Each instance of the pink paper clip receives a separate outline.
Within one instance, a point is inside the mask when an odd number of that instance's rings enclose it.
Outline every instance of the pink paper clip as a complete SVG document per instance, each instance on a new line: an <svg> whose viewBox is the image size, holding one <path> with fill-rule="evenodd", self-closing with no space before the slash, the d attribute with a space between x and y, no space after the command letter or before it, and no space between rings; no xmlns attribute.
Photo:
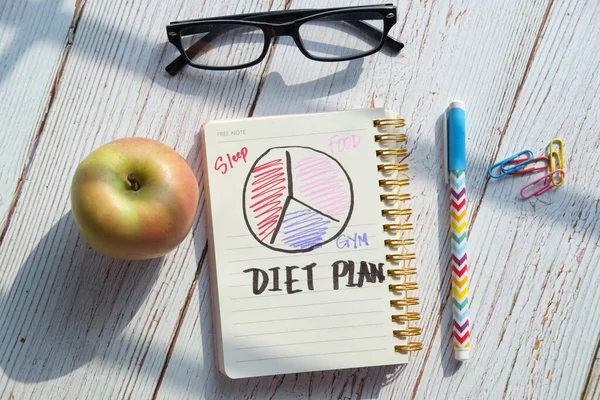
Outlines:
<svg viewBox="0 0 600 400"><path fill-rule="evenodd" d="M534 196L540 195L544 193L555 186L553 183L553 178L555 174L559 174L561 179L564 180L565 174L564 170L558 169L548 173L541 177L526 185L520 190L520 194L522 199L528 199ZM528 188L533 187L537 184L543 181L542 186L539 186L529 193L526 192Z"/></svg>
<svg viewBox="0 0 600 400"><path fill-rule="evenodd" d="M529 159L525 158L520 158L508 161L505 164L501 165L501 171L506 172L504 165L511 165L523 163L523 167L529 164L534 164L532 167L519 169L509 172L509 175L519 175L538 172L548 170L550 163L548 156L540 156L533 158ZM543 165L536 167L535 164L540 163L540 161Z"/></svg>

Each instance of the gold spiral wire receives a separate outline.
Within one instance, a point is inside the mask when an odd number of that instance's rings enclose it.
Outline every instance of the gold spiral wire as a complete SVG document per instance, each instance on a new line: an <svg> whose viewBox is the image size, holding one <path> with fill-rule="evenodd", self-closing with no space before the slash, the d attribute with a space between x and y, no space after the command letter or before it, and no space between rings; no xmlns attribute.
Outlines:
<svg viewBox="0 0 600 400"><path fill-rule="evenodd" d="M403 299L396 299L390 300L390 306L393 307L405 307L414 306L419 304L419 298L413 297L407 297Z"/></svg>
<svg viewBox="0 0 600 400"><path fill-rule="evenodd" d="M395 269L388 269L387 272L388 276L393 277L406 276L415 275L416 273L416 268L397 268Z"/></svg>
<svg viewBox="0 0 600 400"><path fill-rule="evenodd" d="M379 186L392 192L380 194L381 202L388 203L388 207L382 208L381 213L383 217L396 219L396 222L383 224L384 231L393 234L414 229L412 223L397 221L400 216L409 219L412 214L412 209L406 207L400 208L390 207L395 202L405 202L410 200L411 196L407 193L394 193L398 187L409 186L409 179L398 174L409 170L408 164L395 162L400 158L408 157L408 150L395 144L389 147L375 150L377 157L382 157L383 162L377 165L378 172L384 174L385 178L379 180ZM390 307L401 309L419 304L419 299L415 297L409 297L405 293L418 289L418 283L406 281L407 277L416 274L416 268L402 265L387 270L387 276L395 280L400 279L398 283L391 283L387 286L390 292L399 293L404 292L402 298L390 299ZM420 313L412 311L408 311L404 309L401 314L391 314L392 322L399 324L399 329L393 330L393 336L401 340L421 335L421 328L407 325L412 321L420 320ZM375 137L375 142L392 142L401 143L407 141L407 135L395 132L391 133L390 129L406 126L403 118L392 118L373 121L376 128L384 128ZM392 237L384 240L384 246L396 250L400 247L411 246L416 243L413 237ZM394 263L409 262L417 257L414 252L399 252L386 255L386 261ZM423 348L420 342L407 341L406 344L394 345L395 351L402 353L416 351Z"/></svg>
<svg viewBox="0 0 600 400"><path fill-rule="evenodd" d="M394 254L390 254L386 255L386 261L391 262L408 261L415 260L416 258L416 254L414 253L398 253Z"/></svg>
<svg viewBox="0 0 600 400"><path fill-rule="evenodd" d="M410 311L412 312L407 312L403 314L396 314L392 315L392 319L391 317L392 322L404 322L415 321L420 320L420 313Z"/></svg>
<svg viewBox="0 0 600 400"><path fill-rule="evenodd" d="M409 216L413 213L411 208L404 208L402 209L383 209L381 212L382 216L388 217L403 216Z"/></svg>
<svg viewBox="0 0 600 400"><path fill-rule="evenodd" d="M389 284L388 287L390 292L402 292L407 291L418 290L418 283L416 282L404 282L400 283L394 284Z"/></svg>
<svg viewBox="0 0 600 400"><path fill-rule="evenodd" d="M402 201L408 201L411 199L411 195L406 193L393 193L389 194L381 194L379 199L383 202Z"/></svg>
<svg viewBox="0 0 600 400"><path fill-rule="evenodd" d="M407 178L402 178L400 179L380 179L379 182L379 186L383 187L387 187L400 186L400 187L409 185L409 179Z"/></svg>
<svg viewBox="0 0 600 400"><path fill-rule="evenodd" d="M379 164L378 167L378 172L382 172L387 173L395 171L401 172L408 171L408 164Z"/></svg>
<svg viewBox="0 0 600 400"><path fill-rule="evenodd" d="M403 239L386 239L384 242L385 246L390 247L395 247L413 245L415 244L415 240L412 238L407 238Z"/></svg>
<svg viewBox="0 0 600 400"><path fill-rule="evenodd" d="M403 223L401 224L385 224L383 225L384 231L391 232L398 231L402 231L413 230L414 228L413 224L409 223Z"/></svg>
<svg viewBox="0 0 600 400"><path fill-rule="evenodd" d="M375 141L378 142L390 141L401 142L406 142L408 137L404 134L377 134L379 135L375 135Z"/></svg>
<svg viewBox="0 0 600 400"><path fill-rule="evenodd" d="M395 345L395 351L400 353L418 351L422 350L422 343L418 342L410 342L406 345Z"/></svg>
<svg viewBox="0 0 600 400"><path fill-rule="evenodd" d="M407 329L395 330L393 331L393 335L396 337L404 337L419 336L421 333L421 328L417 327L408 327Z"/></svg>
<svg viewBox="0 0 600 400"><path fill-rule="evenodd" d="M379 127L392 126L397 128L404 127L405 125L405 119L401 118L389 118L385 119L377 119L373 121L373 126L375 127Z"/></svg>
<svg viewBox="0 0 600 400"><path fill-rule="evenodd" d="M408 155L408 151L404 148L397 148L395 149L387 148L385 149L380 149L376 150L376 155L379 157L395 156L399 157L403 157Z"/></svg>

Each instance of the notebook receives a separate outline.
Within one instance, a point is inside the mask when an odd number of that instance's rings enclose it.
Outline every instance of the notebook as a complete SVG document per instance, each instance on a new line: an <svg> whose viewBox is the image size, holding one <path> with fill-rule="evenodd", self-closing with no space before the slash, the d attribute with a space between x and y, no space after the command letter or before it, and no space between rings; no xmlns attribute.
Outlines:
<svg viewBox="0 0 600 400"><path fill-rule="evenodd" d="M219 371L231 378L238 378L312 371L408 363L410 351L421 350L421 344L413 339L421 330L413 325L420 315L408 309L419 302L409 291L416 290L410 199L408 192L406 136L402 131L404 121L385 109L364 109L349 111L215 121L204 124L203 135L206 187L209 211L209 257L216 359Z"/></svg>

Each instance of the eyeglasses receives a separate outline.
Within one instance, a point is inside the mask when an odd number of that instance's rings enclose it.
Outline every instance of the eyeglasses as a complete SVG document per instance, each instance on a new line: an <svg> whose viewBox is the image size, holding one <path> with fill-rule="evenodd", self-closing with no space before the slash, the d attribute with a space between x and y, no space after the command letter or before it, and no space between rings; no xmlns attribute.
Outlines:
<svg viewBox="0 0 600 400"><path fill-rule="evenodd" d="M211 70L231 70L245 68L259 63L265 58L273 38L281 36L291 36L301 52L310 59L318 61L331 62L345 61L367 56L379 51L385 46L393 54L400 52L404 45L388 36L388 32L396 22L396 8L393 4L321 9L287 10L227 16L176 22L167 25L168 40L182 53L165 68L170 75L175 75L187 64L196 68Z"/></svg>

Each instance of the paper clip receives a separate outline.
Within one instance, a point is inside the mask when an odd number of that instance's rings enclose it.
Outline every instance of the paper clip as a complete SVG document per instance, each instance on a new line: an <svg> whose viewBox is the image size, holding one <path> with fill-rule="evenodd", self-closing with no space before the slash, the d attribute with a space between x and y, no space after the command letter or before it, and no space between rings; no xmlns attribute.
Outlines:
<svg viewBox="0 0 600 400"><path fill-rule="evenodd" d="M549 158L545 156L539 156L534 158L530 159L525 158L515 159L501 165L501 171L506 172L503 165L512 165L517 164L524 163L523 166L528 164L532 164L543 163L543 165L536 167L524 168L510 172L509 174L514 175L518 175L538 172L547 170L549 166Z"/></svg>
<svg viewBox="0 0 600 400"><path fill-rule="evenodd" d="M553 183L553 178L555 174L559 174L562 180L564 181L565 173L562 169L557 169L557 170L550 172L528 184L523 187L520 191L520 195L522 199L528 199L534 196L540 195L544 193L555 186ZM544 181L543 185L534 190L529 193L526 193L527 189L535 185L542 181Z"/></svg>
<svg viewBox="0 0 600 400"><path fill-rule="evenodd" d="M522 168L529 162L534 158L533 152L530 150L524 150L514 155L491 166L488 170L488 175L492 178L497 179L509 174ZM525 154L529 156L517 164L509 168L505 168L511 161L516 159ZM493 170L497 168L500 167L500 175L494 175Z"/></svg>
<svg viewBox="0 0 600 400"><path fill-rule="evenodd" d="M549 146L549 161L550 171L553 172L557 170L564 170L564 144L562 140L558 138L555 138L550 141ZM564 175L560 175L559 181L555 181L552 175L551 181L554 186L561 186L564 182ZM558 144L558 151L554 150L554 144Z"/></svg>

